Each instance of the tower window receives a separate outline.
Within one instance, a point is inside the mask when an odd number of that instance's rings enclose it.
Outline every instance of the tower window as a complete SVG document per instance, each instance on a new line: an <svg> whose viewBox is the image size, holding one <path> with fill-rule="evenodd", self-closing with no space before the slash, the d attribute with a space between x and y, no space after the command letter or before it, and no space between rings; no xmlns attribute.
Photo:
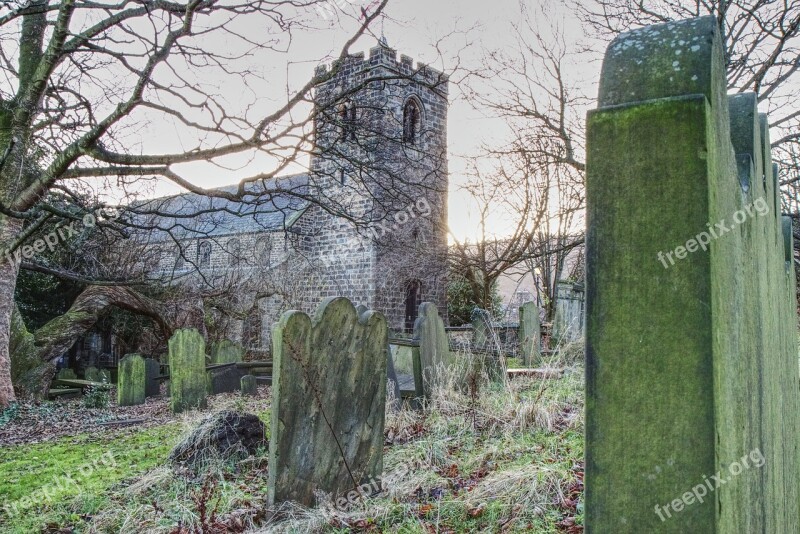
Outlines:
<svg viewBox="0 0 800 534"><path fill-rule="evenodd" d="M420 117L421 115L419 106L415 100L411 99L405 105L403 113L403 142L409 144L416 144L418 138L420 126Z"/></svg>
<svg viewBox="0 0 800 534"><path fill-rule="evenodd" d="M356 107L350 102L342 104L340 108L340 119L342 131L342 140L349 141L356 141Z"/></svg>
<svg viewBox="0 0 800 534"><path fill-rule="evenodd" d="M211 253L211 244L207 241L202 241L198 246L198 262L200 267L207 267L210 265Z"/></svg>

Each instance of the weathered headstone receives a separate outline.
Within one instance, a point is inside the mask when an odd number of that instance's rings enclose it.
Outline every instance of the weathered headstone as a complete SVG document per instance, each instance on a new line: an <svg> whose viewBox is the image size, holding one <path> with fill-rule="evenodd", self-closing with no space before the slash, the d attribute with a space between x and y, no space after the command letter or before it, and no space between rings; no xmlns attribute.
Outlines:
<svg viewBox="0 0 800 534"><path fill-rule="evenodd" d="M145 361L139 354L132 354L124 357L119 363L117 396L119 406L131 406L140 405L145 402L146 383L145 370Z"/></svg>
<svg viewBox="0 0 800 534"><path fill-rule="evenodd" d="M160 383L158 379L160 375L160 366L159 362L152 358L146 358L145 363L146 389L146 396L149 397L158 396L160 393Z"/></svg>
<svg viewBox="0 0 800 534"><path fill-rule="evenodd" d="M211 363L216 364L235 363L242 362L246 350L240 345L229 340L225 339L225 340L213 344L211 352Z"/></svg>
<svg viewBox="0 0 800 534"><path fill-rule="evenodd" d="M478 308L474 308L471 314L471 322L473 329L473 337L472 342L473 346L483 349L487 348L490 346L492 338L492 328L491 317L488 311Z"/></svg>
<svg viewBox="0 0 800 534"><path fill-rule="evenodd" d="M246 370L235 367L229 367L224 369L208 371L209 377L209 393L214 395L223 393L227 393L239 391L241 387L241 379L247 374Z"/></svg>
<svg viewBox="0 0 800 534"><path fill-rule="evenodd" d="M519 348L523 365L526 367L539 364L541 359L541 328L538 308L534 302L525 302L519 309Z"/></svg>
<svg viewBox="0 0 800 534"><path fill-rule="evenodd" d="M86 368L84 372L84 376L85 380L95 382L101 382L100 377L100 371L95 367L91 366Z"/></svg>
<svg viewBox="0 0 800 534"><path fill-rule="evenodd" d="M443 321L439 315L437 307L433 303L425 302L420 305L419 314L414 326L414 340L419 343L420 359L422 375L422 390L425 398L430 398L439 380L445 378L443 374L449 372L451 365L451 357L448 339Z"/></svg>
<svg viewBox="0 0 800 534"><path fill-rule="evenodd" d="M246 375L241 378L240 382L240 386L242 395L247 396L257 396L257 378L253 375Z"/></svg>
<svg viewBox="0 0 800 534"><path fill-rule="evenodd" d="M71 380L77 379L77 375L72 369L68 368L64 368L59 370L56 376L57 379L73 379Z"/></svg>
<svg viewBox="0 0 800 534"><path fill-rule="evenodd" d="M173 413L178 413L192 409L203 409L207 407L206 393L207 385L205 343L201 334L195 329L182 329L175 332L169 341L170 383L171 407Z"/></svg>
<svg viewBox="0 0 800 534"><path fill-rule="evenodd" d="M314 491L327 492L336 498L355 488L370 477L378 477L382 471L382 457L387 376L386 353L388 330L385 318L377 312L367 312L359 316L351 303L342 297L323 301L312 322L308 315L295 311L287 312L273 328L274 374L270 448L268 501L272 503L291 500L306 505L314 504Z"/></svg>
<svg viewBox="0 0 800 534"><path fill-rule="evenodd" d="M714 17L658 25L622 34L609 45L603 66L598 109L589 114L587 138L587 315L586 532L657 532L661 533L796 532L800 521L800 436L794 265L785 250L766 117L757 113L755 95L727 96L723 39Z"/></svg>

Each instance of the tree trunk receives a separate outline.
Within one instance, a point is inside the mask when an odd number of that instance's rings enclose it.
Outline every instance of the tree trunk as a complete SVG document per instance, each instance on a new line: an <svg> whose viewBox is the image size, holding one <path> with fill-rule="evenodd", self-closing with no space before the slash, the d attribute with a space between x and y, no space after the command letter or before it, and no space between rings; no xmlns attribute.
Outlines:
<svg viewBox="0 0 800 534"><path fill-rule="evenodd" d="M11 332L11 318L14 307L14 299L17 277L19 270L19 261L10 254L4 253L17 236L22 225L20 221L0 215L0 408L4 408L16 400L11 374L10 340Z"/></svg>
<svg viewBox="0 0 800 534"><path fill-rule="evenodd" d="M142 295L127 287L101 286L91 286L81 293L66 313L50 321L34 332L30 334L16 311L15 316L12 347L14 384L19 395L32 396L43 396L47 394L54 371L54 360L69 349L83 335L112 307L122 308L151 318L157 323L167 339L174 329L167 319L161 303Z"/></svg>

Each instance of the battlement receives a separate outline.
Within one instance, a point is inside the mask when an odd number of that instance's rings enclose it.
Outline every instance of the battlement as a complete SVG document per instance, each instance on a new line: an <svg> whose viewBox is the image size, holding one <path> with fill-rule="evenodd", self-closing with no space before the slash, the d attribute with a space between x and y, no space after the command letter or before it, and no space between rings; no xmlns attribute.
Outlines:
<svg viewBox="0 0 800 534"><path fill-rule="evenodd" d="M413 58L402 54L398 62L397 57L397 51L383 44L370 48L368 59L363 52L352 54L341 60L337 60L329 65L324 64L317 67L314 74L319 77L338 69L336 76L349 76L362 73L381 68L385 68L392 72L418 80L423 83L440 86L440 90L447 92L448 75L419 61L415 66Z"/></svg>

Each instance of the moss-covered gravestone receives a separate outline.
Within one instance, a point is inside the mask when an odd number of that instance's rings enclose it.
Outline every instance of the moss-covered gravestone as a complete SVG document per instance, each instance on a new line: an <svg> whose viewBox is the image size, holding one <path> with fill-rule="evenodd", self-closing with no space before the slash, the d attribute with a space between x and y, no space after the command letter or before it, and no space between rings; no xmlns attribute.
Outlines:
<svg viewBox="0 0 800 534"><path fill-rule="evenodd" d="M146 389L146 396L149 397L158 396L160 393L160 383L158 378L160 375L160 366L159 362L152 358L146 358L145 363Z"/></svg>
<svg viewBox="0 0 800 534"><path fill-rule="evenodd" d="M203 409L207 407L206 393L207 387L205 344L203 337L196 329L182 329L175 332L169 341L170 383L171 408L174 414L193 409Z"/></svg>
<svg viewBox="0 0 800 534"><path fill-rule="evenodd" d="M523 365L527 366L536 365L540 362L541 356L540 336L541 330L538 308L534 302L525 302L519 309L519 348Z"/></svg>
<svg viewBox="0 0 800 534"><path fill-rule="evenodd" d="M359 316L351 303L342 297L323 301L313 320L303 312L288 311L273 328L273 345L274 363L269 470L268 502L295 501L304 505L314 505L314 492L319 491L340 497L370 478L381 475L387 375L386 354L388 331L386 320L380 313L370 311Z"/></svg>
<svg viewBox="0 0 800 534"><path fill-rule="evenodd" d="M242 377L240 381L241 393L245 396L257 396L257 378L253 375L247 375Z"/></svg>
<svg viewBox="0 0 800 534"><path fill-rule="evenodd" d="M790 233L782 228L778 183L771 160L768 120L758 112L756 94L726 95L725 44L715 18L707 17L635 30L616 37L606 52L600 85L599 108L587 117L587 338L585 524L588 533L672 533L797 532L800 521L800 409L796 330L795 275Z"/></svg>
<svg viewBox="0 0 800 534"><path fill-rule="evenodd" d="M73 380L77 379L76 372L69 368L64 368L59 370L56 376L57 379L69 379Z"/></svg>
<svg viewBox="0 0 800 534"><path fill-rule="evenodd" d="M125 356L119 363L118 378L118 387L117 389L119 406L131 406L140 405L145 402L146 390L145 361L140 355L134 354Z"/></svg>
<svg viewBox="0 0 800 534"><path fill-rule="evenodd" d="M420 359L422 374L422 386L424 398L430 398L439 380L448 378L444 375L449 372L451 364L451 354L449 348L449 342L443 321L439 315L437 307L433 303L425 302L420 305L419 314L414 326L414 340L419 343Z"/></svg>
<svg viewBox="0 0 800 534"><path fill-rule="evenodd" d="M90 366L85 369L84 374L84 379L88 381L96 382L100 382L100 375L99 371L96 367Z"/></svg>
<svg viewBox="0 0 800 534"><path fill-rule="evenodd" d="M211 351L211 363L214 364L237 363L243 361L245 350L243 346L226 339L224 340L213 344Z"/></svg>

